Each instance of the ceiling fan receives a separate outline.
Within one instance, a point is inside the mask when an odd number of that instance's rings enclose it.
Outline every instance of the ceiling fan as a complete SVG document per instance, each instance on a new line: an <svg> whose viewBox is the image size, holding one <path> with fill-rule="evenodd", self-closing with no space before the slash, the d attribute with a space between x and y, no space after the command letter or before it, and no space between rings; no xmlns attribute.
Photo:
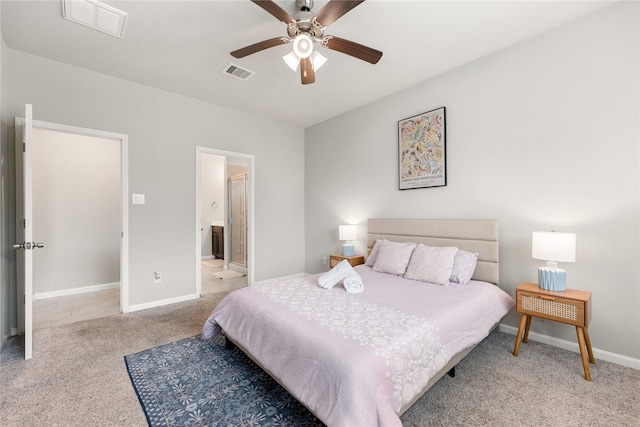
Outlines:
<svg viewBox="0 0 640 427"><path fill-rule="evenodd" d="M324 34L325 28L364 1L331 0L316 13L311 12L315 0L296 0L296 6L301 10L291 15L271 0L250 0L287 25L287 36L273 38L259 42L231 52L232 57L241 58L266 49L293 42L293 51L282 59L295 71L299 66L302 84L315 83L315 73L327 59L313 48L314 44L318 43L323 47L346 54L370 63L375 64L381 59L382 52L342 38Z"/></svg>

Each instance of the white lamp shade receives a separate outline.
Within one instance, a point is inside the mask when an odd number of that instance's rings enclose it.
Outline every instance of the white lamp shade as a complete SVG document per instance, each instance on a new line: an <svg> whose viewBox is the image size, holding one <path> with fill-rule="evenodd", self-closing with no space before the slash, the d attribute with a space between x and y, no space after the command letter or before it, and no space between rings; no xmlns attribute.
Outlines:
<svg viewBox="0 0 640 427"><path fill-rule="evenodd" d="M297 35L293 42L293 51L298 57L302 59L307 58L312 54L313 50L313 41L310 36L304 33L300 33L302 34Z"/></svg>
<svg viewBox="0 0 640 427"><path fill-rule="evenodd" d="M293 71L297 71L300 62L300 58L293 51L282 57L284 61ZM318 52L314 51L310 58L314 71L318 70L325 64L328 59Z"/></svg>
<svg viewBox="0 0 640 427"><path fill-rule="evenodd" d="M294 52L293 51L282 57L284 61L293 71L296 71L298 67L300 60Z"/></svg>
<svg viewBox="0 0 640 427"><path fill-rule="evenodd" d="M344 241L348 241L355 240L357 237L357 227L354 225L340 225L339 228L339 240Z"/></svg>
<svg viewBox="0 0 640 427"><path fill-rule="evenodd" d="M532 258L541 260L559 262L575 262L576 256L576 234L551 231L552 232L532 232Z"/></svg>
<svg viewBox="0 0 640 427"><path fill-rule="evenodd" d="M318 71L326 62L328 58L325 57L317 51L314 51L312 56L311 58L312 64L314 71Z"/></svg>

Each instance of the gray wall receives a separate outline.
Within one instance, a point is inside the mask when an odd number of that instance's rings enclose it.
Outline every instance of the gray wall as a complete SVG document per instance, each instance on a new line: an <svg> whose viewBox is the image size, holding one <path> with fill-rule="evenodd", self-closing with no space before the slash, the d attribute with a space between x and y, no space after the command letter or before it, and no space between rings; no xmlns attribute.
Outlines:
<svg viewBox="0 0 640 427"><path fill-rule="evenodd" d="M304 270L304 251L289 248L304 248L304 134L303 129L207 103L5 48L3 50L2 98L6 105L2 112L9 139L13 138L13 116L24 116L24 102L34 104L34 119L50 122L127 134L129 138L129 192L146 194L146 205L130 205L129 215L130 305L150 303L194 294L196 257L200 260L200 251L195 248L196 219L195 208L195 146L201 146L255 155L255 240L255 281L298 273ZM11 192L15 181L10 172L2 176ZM153 271L162 272L162 283L153 284ZM9 145L9 155L3 161L14 162L13 151ZM3 212L13 212L13 202L3 206ZM3 317L11 304L3 303ZM286 228L291 233L281 233Z"/></svg>
<svg viewBox="0 0 640 427"><path fill-rule="evenodd" d="M443 74L401 92L307 129L305 138L306 272L313 273L325 270L320 258L341 250L336 231L340 223L360 224L357 253L364 254L367 217L492 218L500 220L500 286L515 297L515 288L523 281L537 281L537 267L545 263L531 258L531 231L554 229L577 233L577 262L562 264L568 273L568 286L592 292L593 318L589 331L594 348L633 358L640 359L639 190L639 54L638 3L622 2L525 42ZM448 183L446 187L398 191L397 120L446 105ZM576 340L574 327L534 319L531 331L572 342ZM518 318L512 313L504 321L515 328Z"/></svg>

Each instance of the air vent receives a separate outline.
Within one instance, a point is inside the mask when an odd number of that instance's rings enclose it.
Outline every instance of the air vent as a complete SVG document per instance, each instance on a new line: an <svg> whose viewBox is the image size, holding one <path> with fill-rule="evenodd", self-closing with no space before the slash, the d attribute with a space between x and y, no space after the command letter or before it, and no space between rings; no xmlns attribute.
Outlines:
<svg viewBox="0 0 640 427"><path fill-rule="evenodd" d="M223 69L223 73L228 75L242 80L246 80L252 76L254 72L248 70L231 63Z"/></svg>
<svg viewBox="0 0 640 427"><path fill-rule="evenodd" d="M128 14L122 11L100 2L96 0L62 0L62 10L64 18L77 23L116 37L122 38L126 21Z"/></svg>

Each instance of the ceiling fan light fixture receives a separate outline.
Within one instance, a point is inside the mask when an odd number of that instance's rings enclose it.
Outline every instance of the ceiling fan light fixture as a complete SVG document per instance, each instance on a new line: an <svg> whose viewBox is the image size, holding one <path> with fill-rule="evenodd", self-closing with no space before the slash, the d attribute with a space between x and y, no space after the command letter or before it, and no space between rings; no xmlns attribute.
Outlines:
<svg viewBox="0 0 640 427"><path fill-rule="evenodd" d="M314 71L318 71L327 61L328 59L317 51L314 51L310 58L312 65ZM284 61L294 72L298 70L300 59L293 51L282 57Z"/></svg>
<svg viewBox="0 0 640 427"><path fill-rule="evenodd" d="M282 57L284 61L294 72L297 71L300 60L300 59L293 51Z"/></svg>
<svg viewBox="0 0 640 427"><path fill-rule="evenodd" d="M315 82L315 73L326 63L327 59L313 48L317 41L322 47L342 53L372 64L376 64L382 56L382 52L345 39L325 34L325 28L365 0L330 0L324 4L317 14L311 11L314 5L314 0L296 0L296 5L299 11L290 15L273 0L251 0L287 27L287 36L274 38L262 41L231 52L229 53L235 58L242 58L255 53L284 44L292 43L293 51L284 56L283 60L294 72L299 70L302 84L310 84Z"/></svg>
<svg viewBox="0 0 640 427"><path fill-rule="evenodd" d="M302 34L297 35L293 42L293 52L301 59L308 58L313 52L313 41L310 36L304 33L300 33Z"/></svg>

